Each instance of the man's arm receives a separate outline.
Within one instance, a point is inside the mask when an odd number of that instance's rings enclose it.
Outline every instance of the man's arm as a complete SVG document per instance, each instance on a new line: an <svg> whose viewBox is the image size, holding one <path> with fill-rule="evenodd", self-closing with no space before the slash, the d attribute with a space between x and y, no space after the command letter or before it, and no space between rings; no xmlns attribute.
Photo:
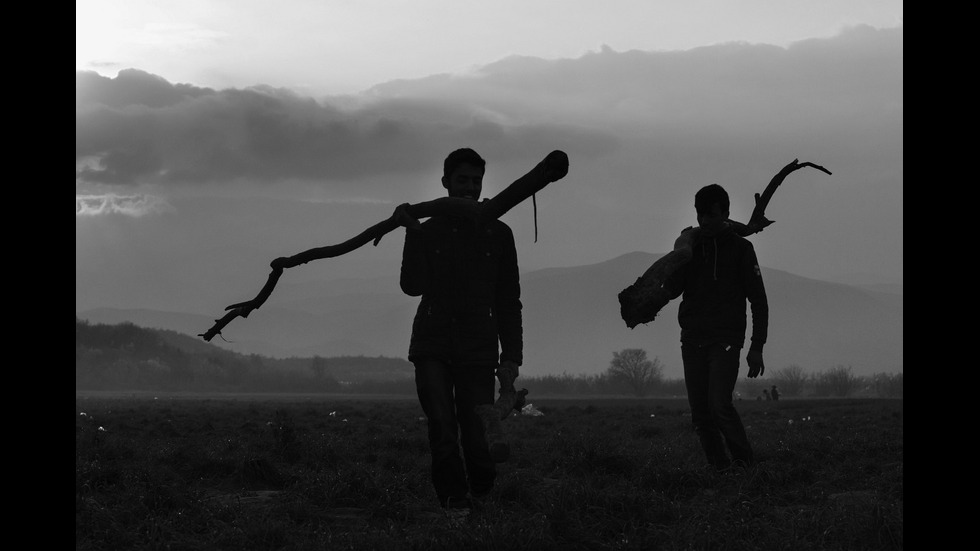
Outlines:
<svg viewBox="0 0 980 551"><path fill-rule="evenodd" d="M671 254L680 254L680 261L677 266L664 280L662 286L669 300L674 300L682 294L686 286L688 261L693 253L693 249L698 233L694 227L688 227L681 231L680 235L675 241L673 250Z"/></svg>
<svg viewBox="0 0 980 551"><path fill-rule="evenodd" d="M415 220L415 224L405 223L406 231L402 257L400 276L400 285L403 292L410 296L420 296L427 290L429 278L427 260L425 256L425 239L424 232Z"/></svg>
<svg viewBox="0 0 980 551"><path fill-rule="evenodd" d="M495 302L495 309L497 317L498 334L501 346L500 360L502 364L506 362L511 362L515 368L523 363L523 337L521 292L516 248L512 231L508 227L503 236L503 250L501 255Z"/></svg>
<svg viewBox="0 0 980 551"><path fill-rule="evenodd" d="M682 294L686 286L686 282L688 269L687 263L679 267L665 279L662 287L666 294L669 300L674 300Z"/></svg>
<svg viewBox="0 0 980 551"><path fill-rule="evenodd" d="M743 258L742 271L746 289L746 295L750 303L752 318L752 332L748 354L746 360L749 367L748 377L753 378L764 374L765 369L762 352L767 339L769 311L767 297L759 263L753 246L749 242L747 252Z"/></svg>

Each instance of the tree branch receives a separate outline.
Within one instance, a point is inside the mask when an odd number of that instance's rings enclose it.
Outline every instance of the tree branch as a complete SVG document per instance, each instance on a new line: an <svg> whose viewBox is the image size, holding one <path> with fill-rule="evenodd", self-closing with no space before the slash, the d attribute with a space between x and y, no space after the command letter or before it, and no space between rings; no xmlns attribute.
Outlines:
<svg viewBox="0 0 980 551"><path fill-rule="evenodd" d="M805 167L812 167L832 176L831 172L822 166L809 162L799 163L798 159L794 159L794 161L788 164L774 176L761 195L757 193L754 195L755 201L755 205L749 221L744 230L737 229L736 232L744 237L761 231L774 222L765 218L765 211L777 187L782 184L786 176L795 171Z"/></svg>
<svg viewBox="0 0 980 551"><path fill-rule="evenodd" d="M436 216L453 215L473 218L477 224L484 224L497 219L518 204L549 184L567 175L569 164L568 155L559 150L552 152L527 173L515 181L491 199L479 203L461 198L446 197L413 205L399 205L391 217L372 226L350 239L338 244L310 249L290 257L280 257L271 262L272 272L257 296L253 299L226 307L227 313L205 332L199 335L206 341L210 341L230 322L237 317L246 317L254 310L262 306L271 294L284 270L316 260L337 257L355 250L372 241L376 246L386 234L401 226L416 225L418 219Z"/></svg>
<svg viewBox="0 0 980 551"><path fill-rule="evenodd" d="M640 324L653 321L658 313L671 299L663 285L667 278L679 268L689 261L693 253L693 247L700 232L699 228L690 227L685 229L675 241L673 250L656 261L631 285L619 293L618 297L621 308L621 317L630 329ZM765 211L776 189L790 173L805 167L815 168L831 175L830 171L823 167L810 162L799 163L797 158L777 172L761 194L755 193L755 207L747 224L735 221L729 221L735 232L742 237L747 237L763 230L774 222L765 217Z"/></svg>

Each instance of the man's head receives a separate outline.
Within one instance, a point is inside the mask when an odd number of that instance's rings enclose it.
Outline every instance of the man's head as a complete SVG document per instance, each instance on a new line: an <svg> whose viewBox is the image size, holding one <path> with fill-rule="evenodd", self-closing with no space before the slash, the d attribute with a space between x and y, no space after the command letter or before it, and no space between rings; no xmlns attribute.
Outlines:
<svg viewBox="0 0 980 551"><path fill-rule="evenodd" d="M486 162L473 149L463 148L452 152L444 161L444 174L442 178L442 184L448 191L449 197L462 197L479 201L482 190L482 183Z"/></svg>
<svg viewBox="0 0 980 551"><path fill-rule="evenodd" d="M711 184L700 189L695 195L695 205L699 226L709 235L714 234L724 228L729 216L730 201L727 192L719 184Z"/></svg>

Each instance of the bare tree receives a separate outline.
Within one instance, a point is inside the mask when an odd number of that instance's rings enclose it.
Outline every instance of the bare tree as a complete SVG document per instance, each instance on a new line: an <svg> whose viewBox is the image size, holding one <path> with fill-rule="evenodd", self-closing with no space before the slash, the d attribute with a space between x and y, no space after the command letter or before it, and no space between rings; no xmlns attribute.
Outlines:
<svg viewBox="0 0 980 551"><path fill-rule="evenodd" d="M826 372L820 374L817 379L821 394L842 397L847 397L858 388L860 382L859 378L852 374L852 366L837 365Z"/></svg>
<svg viewBox="0 0 980 551"><path fill-rule="evenodd" d="M902 371L898 373L876 373L871 376L871 383L877 396L885 398L903 398L904 395L903 388L904 379Z"/></svg>
<svg viewBox="0 0 980 551"><path fill-rule="evenodd" d="M314 355L311 360L309 366L316 380L322 380L327 370L327 365L328 363L326 359L318 355Z"/></svg>
<svg viewBox="0 0 980 551"><path fill-rule="evenodd" d="M799 365L793 364L775 371L773 378L779 386L780 394L784 396L800 396L802 392L808 377L804 370Z"/></svg>
<svg viewBox="0 0 980 551"><path fill-rule="evenodd" d="M626 383L635 395L642 397L663 379L663 366L657 357L650 361L647 357L647 352L642 349L625 349L620 352L613 352L613 357L607 370L607 375L614 381Z"/></svg>

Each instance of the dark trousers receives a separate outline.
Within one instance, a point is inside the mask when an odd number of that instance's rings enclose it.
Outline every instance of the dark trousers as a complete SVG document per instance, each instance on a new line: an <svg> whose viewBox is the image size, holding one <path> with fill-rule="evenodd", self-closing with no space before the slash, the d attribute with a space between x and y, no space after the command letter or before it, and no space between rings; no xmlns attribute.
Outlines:
<svg viewBox="0 0 980 551"><path fill-rule="evenodd" d="M431 477L440 503L444 505L448 497L461 498L467 495L468 490L474 495L486 494L492 489L496 475L496 467L490 455L482 422L474 410L477 405L493 403L495 387L495 364L454 364L433 360L414 361L417 393L428 422L428 438L431 454Z"/></svg>
<svg viewBox="0 0 980 551"><path fill-rule="evenodd" d="M710 464L719 469L730 466L730 460L726 451L726 445L732 460L738 460L750 465L755 461L742 421L732 402L732 394L738 377L740 348L722 344L697 345L689 343L682 343L682 352L685 380L694 428Z"/></svg>

